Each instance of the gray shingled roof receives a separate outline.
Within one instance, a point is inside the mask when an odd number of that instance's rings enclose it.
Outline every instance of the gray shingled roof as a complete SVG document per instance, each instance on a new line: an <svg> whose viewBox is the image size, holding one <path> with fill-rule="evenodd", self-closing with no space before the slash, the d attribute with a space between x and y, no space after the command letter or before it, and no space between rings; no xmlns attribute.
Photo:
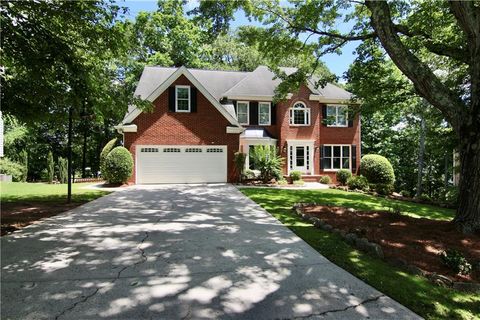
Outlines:
<svg viewBox="0 0 480 320"><path fill-rule="evenodd" d="M269 97L273 97L275 89L281 81L280 79L274 79L276 75L265 66L260 66L252 72L225 71L213 70L187 69L219 102L224 97L258 96ZM174 68L151 66L147 66L144 70L136 89L135 95L145 99L160 85L178 69ZM314 94L318 94L328 99L334 99L347 100L352 97L352 94L341 88L329 83L323 88L315 88L313 84L315 79L310 79L308 86ZM288 74L295 72L297 68L282 68L282 70ZM229 106L225 108L231 113L233 108ZM132 111L130 107L128 112Z"/></svg>

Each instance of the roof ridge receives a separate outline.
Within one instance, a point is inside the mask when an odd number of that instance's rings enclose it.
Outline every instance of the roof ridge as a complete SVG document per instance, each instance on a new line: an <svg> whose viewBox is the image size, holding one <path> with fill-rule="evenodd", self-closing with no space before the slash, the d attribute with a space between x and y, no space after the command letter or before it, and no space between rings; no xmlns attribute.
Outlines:
<svg viewBox="0 0 480 320"><path fill-rule="evenodd" d="M242 73L251 73L251 71L230 70L211 69L192 68L188 68L186 67L187 70L209 71L214 72L223 72ZM145 66L145 68L159 68L176 70L177 69L181 67L168 67L156 65L151 65L153 66Z"/></svg>

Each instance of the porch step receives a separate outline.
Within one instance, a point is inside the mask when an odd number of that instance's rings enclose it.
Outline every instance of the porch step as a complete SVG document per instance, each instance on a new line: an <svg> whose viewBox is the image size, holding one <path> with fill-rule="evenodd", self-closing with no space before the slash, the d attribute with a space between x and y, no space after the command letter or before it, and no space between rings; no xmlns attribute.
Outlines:
<svg viewBox="0 0 480 320"><path fill-rule="evenodd" d="M322 175L302 175L302 180L306 182L318 182L321 176ZM289 180L290 177L288 175L284 175L285 179Z"/></svg>

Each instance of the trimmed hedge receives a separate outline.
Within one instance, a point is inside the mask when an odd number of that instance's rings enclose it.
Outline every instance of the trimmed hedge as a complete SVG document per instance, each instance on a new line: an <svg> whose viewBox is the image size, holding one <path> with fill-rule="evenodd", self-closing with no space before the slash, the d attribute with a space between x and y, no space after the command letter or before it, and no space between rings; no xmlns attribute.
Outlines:
<svg viewBox="0 0 480 320"><path fill-rule="evenodd" d="M331 176L326 175L325 176L321 176L319 180L320 183L325 184L331 184L332 182L331 178L329 177Z"/></svg>
<svg viewBox="0 0 480 320"><path fill-rule="evenodd" d="M350 170L346 169L341 169L336 172L337 183L338 182L342 185L346 185L348 179L352 177L352 174Z"/></svg>
<svg viewBox="0 0 480 320"><path fill-rule="evenodd" d="M19 163L13 161L7 158L2 158L4 159L0 159L0 173L7 175L11 175L12 177L12 181L16 182L20 182L25 181L27 172L27 170L25 166Z"/></svg>
<svg viewBox="0 0 480 320"><path fill-rule="evenodd" d="M123 183L127 182L132 174L133 168L133 159L131 153L125 148L120 146L113 149L108 155L105 160L104 165L105 169L104 176L106 180L110 183L116 184Z"/></svg>
<svg viewBox="0 0 480 320"><path fill-rule="evenodd" d="M294 171L290 172L290 177L292 181L292 182L301 180L302 172L298 171Z"/></svg>
<svg viewBox="0 0 480 320"><path fill-rule="evenodd" d="M362 156L360 167L360 171L361 175L365 176L370 184L382 184L393 185L395 181L395 176L393 168L390 162L384 157L379 155L373 154Z"/></svg>
<svg viewBox="0 0 480 320"><path fill-rule="evenodd" d="M363 176L353 176L347 180L347 184L348 188L354 190L358 190L367 191L369 188L369 184L367 179Z"/></svg>
<svg viewBox="0 0 480 320"><path fill-rule="evenodd" d="M117 143L117 138L115 138L111 140L105 145L100 154L100 170L103 177L104 176L105 168L105 161L109 153L113 150Z"/></svg>

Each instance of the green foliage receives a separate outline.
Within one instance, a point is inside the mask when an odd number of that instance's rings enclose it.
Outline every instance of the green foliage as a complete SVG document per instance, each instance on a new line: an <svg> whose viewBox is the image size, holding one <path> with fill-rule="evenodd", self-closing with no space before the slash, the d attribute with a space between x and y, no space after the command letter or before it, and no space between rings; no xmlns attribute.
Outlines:
<svg viewBox="0 0 480 320"><path fill-rule="evenodd" d="M444 190L443 197L443 199L442 200L447 203L452 205L456 205L458 204L459 192L459 188L455 186L452 186Z"/></svg>
<svg viewBox="0 0 480 320"><path fill-rule="evenodd" d="M100 154L100 169L102 173L106 172L106 166L105 168L106 159L109 153L114 149L117 144L118 140L117 138L113 138L105 145Z"/></svg>
<svg viewBox="0 0 480 320"><path fill-rule="evenodd" d="M105 177L108 182L114 184L124 183L128 181L128 180L132 174L133 168L133 159L131 154L126 148L122 147L116 147L109 153L105 160L104 166L105 168Z"/></svg>
<svg viewBox="0 0 480 320"><path fill-rule="evenodd" d="M247 180L255 179L256 177L255 173L254 171L250 169L246 169L243 174L243 178L241 179L249 179Z"/></svg>
<svg viewBox="0 0 480 320"><path fill-rule="evenodd" d="M303 180L294 180L293 183L295 185L303 186L305 183Z"/></svg>
<svg viewBox="0 0 480 320"><path fill-rule="evenodd" d="M282 179L278 180L278 185L285 186L283 185L288 185L288 181L285 179Z"/></svg>
<svg viewBox="0 0 480 320"><path fill-rule="evenodd" d="M325 176L321 176L319 180L320 183L325 184L331 184L332 182L332 178L331 180L330 176L326 175Z"/></svg>
<svg viewBox="0 0 480 320"><path fill-rule="evenodd" d="M394 189L392 184L378 183L376 184L370 184L370 189L371 189L375 190L378 194L383 195L390 195L393 191Z"/></svg>
<svg viewBox="0 0 480 320"><path fill-rule="evenodd" d="M302 172L298 171L294 171L290 172L290 177L292 181L296 181L301 180Z"/></svg>
<svg viewBox="0 0 480 320"><path fill-rule="evenodd" d="M234 162L236 171L238 174L241 182L242 178L243 179L245 168L246 155L245 153L237 152L234 155Z"/></svg>
<svg viewBox="0 0 480 320"><path fill-rule="evenodd" d="M0 173L7 175L11 175L12 177L12 181L19 182L25 181L26 177L26 170L25 166L19 163L13 161L7 158L1 158L0 161Z"/></svg>
<svg viewBox="0 0 480 320"><path fill-rule="evenodd" d="M358 176L353 176L348 179L347 181L347 185L349 188L350 189L355 190L359 190L366 191L369 189L369 185L368 181L365 177L360 175L361 176L356 175Z"/></svg>
<svg viewBox="0 0 480 320"><path fill-rule="evenodd" d="M410 198L411 197L411 193L410 192L406 190L402 190L401 192L400 190L400 194L404 197Z"/></svg>
<svg viewBox="0 0 480 320"><path fill-rule="evenodd" d="M455 272L460 275L466 275L470 274L472 270L472 266L463 255L463 254L456 250L452 249L448 249L440 253L441 258L443 263Z"/></svg>
<svg viewBox="0 0 480 320"><path fill-rule="evenodd" d="M54 161L52 152L51 151L48 153L47 160L47 179L48 183L52 183L54 179L55 163Z"/></svg>
<svg viewBox="0 0 480 320"><path fill-rule="evenodd" d="M360 165L360 171L362 175L366 177L369 183L376 184L388 184L392 185L395 181L395 177L392 165L385 157L378 155L373 154L369 154L362 157Z"/></svg>
<svg viewBox="0 0 480 320"><path fill-rule="evenodd" d="M336 176L337 182L338 182L342 185L346 185L348 179L352 177L352 174L350 170L346 169L341 169L336 172Z"/></svg>
<svg viewBox="0 0 480 320"><path fill-rule="evenodd" d="M274 178L278 180L282 177L281 171L284 159L279 155L275 146L271 146L255 145L251 153L253 161L255 166L260 172L260 178L265 182L267 182Z"/></svg>
<svg viewBox="0 0 480 320"><path fill-rule="evenodd" d="M68 160L64 158L60 157L58 159L58 179L61 184L64 184L68 182Z"/></svg>

